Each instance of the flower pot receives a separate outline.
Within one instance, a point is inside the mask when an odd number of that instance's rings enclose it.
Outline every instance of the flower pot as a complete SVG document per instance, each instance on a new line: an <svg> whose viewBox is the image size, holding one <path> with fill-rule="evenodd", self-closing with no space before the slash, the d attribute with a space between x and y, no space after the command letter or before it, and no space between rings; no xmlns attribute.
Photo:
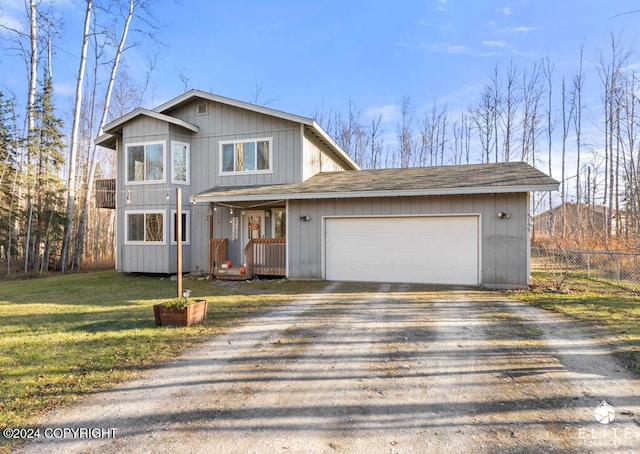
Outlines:
<svg viewBox="0 0 640 454"><path fill-rule="evenodd" d="M177 327L184 326L189 326L193 324L198 323L206 319L208 304L206 300L195 300L184 308L172 307L167 307L163 304L153 305L156 324L158 326L173 326Z"/></svg>

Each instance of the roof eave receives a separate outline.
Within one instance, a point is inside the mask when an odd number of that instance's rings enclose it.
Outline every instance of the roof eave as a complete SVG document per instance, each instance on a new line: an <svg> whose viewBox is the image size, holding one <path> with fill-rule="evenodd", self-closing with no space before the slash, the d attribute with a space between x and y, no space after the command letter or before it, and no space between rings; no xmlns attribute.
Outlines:
<svg viewBox="0 0 640 454"><path fill-rule="evenodd" d="M313 130L325 140L335 150L339 157L347 163L351 168L351 170L361 170L360 166L357 165L350 157L335 141L318 123L314 120L310 126Z"/></svg>
<svg viewBox="0 0 640 454"><path fill-rule="evenodd" d="M175 107L179 106L192 100L198 98L211 101L270 116L305 125L310 128L324 140L334 151L337 157L353 170L360 170L360 168L323 128L313 119L257 105L205 92L200 90L193 89L157 107L153 111L161 114Z"/></svg>
<svg viewBox="0 0 640 454"><path fill-rule="evenodd" d="M195 89L192 89L152 110L160 114L195 98L199 98L224 104L276 117L298 123L302 123L308 125L312 125L313 121L312 119L257 105L221 96Z"/></svg>
<svg viewBox="0 0 640 454"><path fill-rule="evenodd" d="M137 108L105 126L104 131L106 133L113 133L117 131L126 123L139 116L145 116L179 126L195 133L199 132L199 127L191 124L180 119L156 112L141 108Z"/></svg>
<svg viewBox="0 0 640 454"><path fill-rule="evenodd" d="M322 199L361 198L373 198L396 197L454 195L465 195L499 193L520 193L558 191L558 185L554 184L547 185L496 186L465 188L451 188L416 190L359 191L341 192L297 193L258 194L219 196L204 194L196 194L191 198L197 202L248 202L272 200L299 200Z"/></svg>
<svg viewBox="0 0 640 454"><path fill-rule="evenodd" d="M105 133L107 134L103 134L95 139L95 145L110 149L115 150L117 145L117 135L113 134Z"/></svg>

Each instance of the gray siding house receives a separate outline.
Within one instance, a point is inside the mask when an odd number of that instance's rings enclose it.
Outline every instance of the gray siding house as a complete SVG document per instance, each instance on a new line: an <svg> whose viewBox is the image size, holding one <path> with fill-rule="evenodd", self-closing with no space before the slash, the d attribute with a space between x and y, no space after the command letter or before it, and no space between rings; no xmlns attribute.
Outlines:
<svg viewBox="0 0 640 454"><path fill-rule="evenodd" d="M122 272L170 273L177 272L176 187L182 188L183 270L208 273L222 279L245 279L257 275L277 275L300 279L481 285L492 287L525 287L529 281L529 192L558 190L558 182L524 162L400 169L361 170L314 120L196 90L192 90L152 110L137 109L108 124L97 144L117 151L117 172L114 203L117 214L117 269Z"/></svg>

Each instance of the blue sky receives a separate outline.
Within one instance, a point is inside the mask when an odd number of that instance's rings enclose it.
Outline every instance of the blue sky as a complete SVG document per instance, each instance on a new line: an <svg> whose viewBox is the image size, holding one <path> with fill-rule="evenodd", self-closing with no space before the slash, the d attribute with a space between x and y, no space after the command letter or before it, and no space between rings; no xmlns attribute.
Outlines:
<svg viewBox="0 0 640 454"><path fill-rule="evenodd" d="M350 97L364 113L384 108L390 113L403 96L410 96L415 109L429 108L433 102L448 102L450 109L465 108L476 98L497 63L507 66L511 59L519 67L527 66L548 53L556 67L556 74L571 76L576 69L580 45L585 44L585 66L608 46L610 32L622 33L624 43L635 46L638 36L640 14L614 16L640 7L636 1L441 1L271 1L197 2L185 0L178 4L168 3L159 16L160 21L172 22L163 36L170 46L159 69L164 75L156 81L158 98L170 97L182 92L183 85L176 74L181 71L189 77L191 86L240 99L250 99L257 83L261 85L264 96L275 100L270 106L309 116L320 105L342 110Z"/></svg>
<svg viewBox="0 0 640 454"><path fill-rule="evenodd" d="M608 52L610 32L620 36L622 45L631 49L639 46L640 14L623 14L640 8L637 1L460 0L406 0L386 1L334 0L314 1L294 0L232 1L210 0L157 0L154 5L156 18L162 26L160 40L168 46L159 54L158 65L153 73L145 107L153 107L182 93L185 89L180 73L189 81L187 86L246 101L252 100L258 84L269 107L304 116L311 116L319 109L345 110L349 99L361 110L363 121L379 113L383 113L385 133L394 134L402 96L409 96L416 117L436 103L447 103L450 115L475 103L496 64L503 68L511 61L522 70L548 53L553 63L557 92L561 76L571 78L577 69L580 46L584 43L586 79L586 106L595 118L599 109L600 89L594 63L600 52ZM53 3L65 20L65 29L54 58L54 76L58 108L65 113L71 104L84 9L83 1L62 0ZM26 91L24 64L4 50L0 57L0 87L19 93ZM130 74L142 81L148 55L154 51L148 46L131 49L124 58ZM2 0L3 21L10 22L24 17L23 0ZM628 63L633 66L640 60L635 52Z"/></svg>

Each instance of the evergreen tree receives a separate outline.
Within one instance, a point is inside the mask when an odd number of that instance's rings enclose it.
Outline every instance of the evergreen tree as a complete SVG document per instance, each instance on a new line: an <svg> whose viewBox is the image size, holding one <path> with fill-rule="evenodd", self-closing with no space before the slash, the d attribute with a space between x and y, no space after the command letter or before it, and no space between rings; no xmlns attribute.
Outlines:
<svg viewBox="0 0 640 454"><path fill-rule="evenodd" d="M11 260L15 250L13 246L15 242L13 210L16 204L15 198L17 170L17 148L16 119L14 113L14 99L6 99L4 93L0 92L0 265L0 269L4 269L7 274L11 269Z"/></svg>
<svg viewBox="0 0 640 454"><path fill-rule="evenodd" d="M53 87L51 76L45 75L41 87L41 92L37 94L35 104L36 141L35 174L34 222L32 240L29 246L32 259L31 271L44 271L53 265L48 258L57 256L58 251L51 251L52 243L57 249L61 241L64 227L64 183L61 173L64 162L63 121L55 116L52 99Z"/></svg>

